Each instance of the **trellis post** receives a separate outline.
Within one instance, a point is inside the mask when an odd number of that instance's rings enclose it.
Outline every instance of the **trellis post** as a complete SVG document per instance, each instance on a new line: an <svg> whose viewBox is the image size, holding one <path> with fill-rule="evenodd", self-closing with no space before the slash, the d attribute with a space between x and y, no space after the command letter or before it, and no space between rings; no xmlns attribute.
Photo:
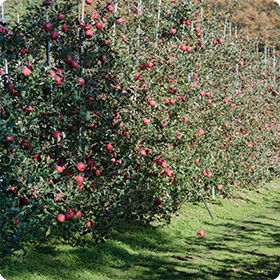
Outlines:
<svg viewBox="0 0 280 280"><path fill-rule="evenodd" d="M159 23L161 11L161 0L159 0L158 5L158 13L157 22L156 37L156 45L157 43L158 37Z"/></svg>
<svg viewBox="0 0 280 280"><path fill-rule="evenodd" d="M139 17L141 12L141 7L142 5L141 0L138 0L138 19L139 21ZM141 31L140 26L140 22L138 25L138 49L140 46L140 35Z"/></svg>

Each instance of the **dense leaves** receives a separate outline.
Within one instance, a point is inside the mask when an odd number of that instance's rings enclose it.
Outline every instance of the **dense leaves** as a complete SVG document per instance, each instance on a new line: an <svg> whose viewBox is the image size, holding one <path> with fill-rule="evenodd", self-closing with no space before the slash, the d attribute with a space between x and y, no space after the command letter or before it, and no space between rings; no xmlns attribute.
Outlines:
<svg viewBox="0 0 280 280"><path fill-rule="evenodd" d="M206 15L203 21L199 18L200 6L197 0L185 3L165 2L159 7L157 2L146 0L142 7L129 7L120 1L117 12L107 7L86 15L84 24L78 20L72 6L56 7L52 5L42 6L27 24L11 29L2 27L0 40L3 53L1 65L8 59L9 74L2 75L4 87L1 91L1 183L1 212L0 227L4 237L0 246L4 255L21 248L24 243L32 240L40 242L53 235L61 235L74 244L83 242L82 236L90 232L96 241L107 238L108 230L118 220L130 220L136 222L150 222L157 218L168 221L184 202L206 194L212 186L226 197L237 187L257 186L278 174L279 114L279 96L276 79L272 79L275 71L262 63L258 54L253 53L255 41L245 42L243 37L234 41L222 37L216 30L223 27ZM45 15L47 10L50 24L46 24ZM50 60L45 56L50 49ZM133 16L127 16L132 8Z"/></svg>

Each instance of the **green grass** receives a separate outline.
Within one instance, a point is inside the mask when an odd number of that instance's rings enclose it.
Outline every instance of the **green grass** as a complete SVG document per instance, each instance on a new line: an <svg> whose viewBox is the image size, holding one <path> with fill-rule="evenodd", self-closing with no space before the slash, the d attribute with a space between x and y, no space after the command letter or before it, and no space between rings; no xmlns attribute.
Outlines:
<svg viewBox="0 0 280 280"><path fill-rule="evenodd" d="M238 190L233 198L224 200L219 197L207 203L214 217L212 221L203 203L184 206L179 217L175 217L169 226L146 229L126 224L122 225L119 230L112 232L112 239L103 244L89 244L85 247L73 247L64 244L59 240L55 240L36 249L30 245L27 255L23 258L10 257L0 261L0 273L4 278L17 280L26 279L30 280L75 279L213 279L248 279L252 280L261 279L276 279L280 273L280 180L269 184L265 188L251 191L245 190ZM196 234L202 228L206 233L205 237L201 237Z"/></svg>

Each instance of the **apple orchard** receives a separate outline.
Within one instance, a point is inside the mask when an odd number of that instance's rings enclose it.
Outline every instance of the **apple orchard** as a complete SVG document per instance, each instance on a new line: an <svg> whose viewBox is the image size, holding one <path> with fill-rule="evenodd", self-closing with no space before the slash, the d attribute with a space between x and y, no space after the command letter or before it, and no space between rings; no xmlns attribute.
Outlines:
<svg viewBox="0 0 280 280"><path fill-rule="evenodd" d="M200 1L143 1L137 6L124 0L114 3L98 4L91 13L86 13L82 18L76 14L77 5L69 3L58 5L51 0L46 0L26 22L15 27L0 26L0 44L2 51L0 61L2 85L0 92L0 109L1 211L0 221L1 235L1 253L6 256L24 247L30 241L39 243L54 236L60 236L74 244L82 244L84 235L91 234L95 241L104 241L113 225L125 221L145 224L157 219L168 222L184 203L208 195L212 186L224 197L231 195L235 188L249 187L256 189L279 174L279 83L276 79L280 69L272 69L271 65L263 62L261 54L255 51L256 39L245 40L243 35L236 39L225 37L216 31L223 29L219 16L214 17L206 10L202 17L201 7L207 8L207 4ZM8 72L4 70L5 58L8 66ZM91 5L92 1L87 0L85 5Z"/></svg>

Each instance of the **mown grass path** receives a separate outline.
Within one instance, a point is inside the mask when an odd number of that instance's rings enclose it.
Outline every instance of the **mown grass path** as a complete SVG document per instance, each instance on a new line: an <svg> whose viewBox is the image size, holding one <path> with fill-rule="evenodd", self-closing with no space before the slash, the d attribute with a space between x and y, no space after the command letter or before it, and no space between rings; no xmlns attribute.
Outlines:
<svg viewBox="0 0 280 280"><path fill-rule="evenodd" d="M112 231L112 239L103 244L89 244L85 248L66 245L59 240L55 240L36 249L30 245L27 255L23 259L9 258L1 260L0 271L1 275L7 279L49 280L58 279L72 280L77 279L170 279L249 279L253 280L262 279L276 279L280 273L280 180L268 184L265 188L256 190L237 190L234 198L224 200L218 197L214 200L208 200L208 205L215 219L211 219L203 203L188 205L183 208L179 217L175 217L170 225L159 228L144 229L137 226L127 225L121 225L118 231ZM205 237L201 237L196 234L202 228L206 233Z"/></svg>

